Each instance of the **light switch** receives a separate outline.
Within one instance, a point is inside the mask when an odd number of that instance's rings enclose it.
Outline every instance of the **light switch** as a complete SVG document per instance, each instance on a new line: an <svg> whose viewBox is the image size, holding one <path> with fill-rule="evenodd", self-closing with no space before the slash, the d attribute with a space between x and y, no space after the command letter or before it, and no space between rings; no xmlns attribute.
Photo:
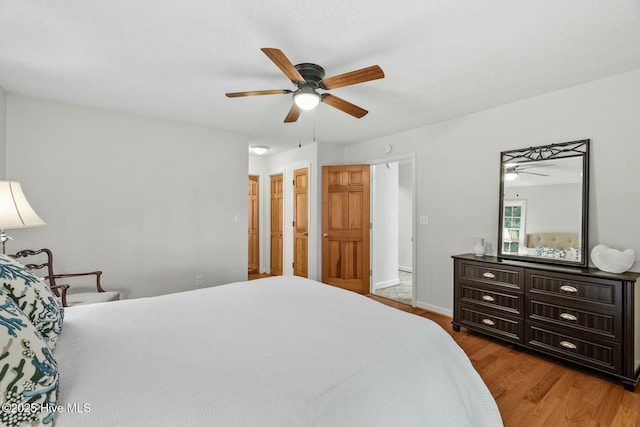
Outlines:
<svg viewBox="0 0 640 427"><path fill-rule="evenodd" d="M428 223L428 216L424 215L419 217L419 221L420 225L427 225Z"/></svg>

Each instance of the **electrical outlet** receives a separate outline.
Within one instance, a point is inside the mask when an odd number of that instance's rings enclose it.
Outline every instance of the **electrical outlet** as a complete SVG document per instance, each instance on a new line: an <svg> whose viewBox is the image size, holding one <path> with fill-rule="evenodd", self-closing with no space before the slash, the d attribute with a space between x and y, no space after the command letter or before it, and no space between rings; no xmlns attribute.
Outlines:
<svg viewBox="0 0 640 427"><path fill-rule="evenodd" d="M204 282L204 278L203 275L197 275L196 278L196 286L201 287L202 287Z"/></svg>

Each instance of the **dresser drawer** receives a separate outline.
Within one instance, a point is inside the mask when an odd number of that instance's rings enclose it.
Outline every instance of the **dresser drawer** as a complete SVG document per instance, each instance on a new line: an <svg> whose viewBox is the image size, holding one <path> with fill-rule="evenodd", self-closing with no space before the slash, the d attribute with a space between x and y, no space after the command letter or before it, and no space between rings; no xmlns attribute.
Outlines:
<svg viewBox="0 0 640 427"><path fill-rule="evenodd" d="M544 327L532 322L527 322L526 341L528 346L553 355L588 366L611 372L619 372L621 368L621 347L619 344L593 339L589 340L578 338L570 333L566 333Z"/></svg>
<svg viewBox="0 0 640 427"><path fill-rule="evenodd" d="M460 301L466 303L481 306L492 309L499 310L512 315L521 315L523 312L523 297L521 294L500 292L501 289L496 290L494 286L471 285L463 283L460 286Z"/></svg>
<svg viewBox="0 0 640 427"><path fill-rule="evenodd" d="M477 257L472 254L454 255L454 305L452 327L457 333L462 327L476 333L489 336L498 341L523 347L551 357L594 369L621 379L628 390L634 390L640 379L640 273L613 274L590 268L566 265L546 265L541 259L538 263L503 259L492 256Z"/></svg>
<svg viewBox="0 0 640 427"><path fill-rule="evenodd" d="M620 281L599 279L591 281L587 278L576 276L532 270L526 270L526 293L530 295L532 299L546 300L552 302L562 301L562 304L568 304L578 308L583 307L585 303L589 304L589 310L595 310L597 306L604 310L614 310L621 307L622 293L622 286Z"/></svg>
<svg viewBox="0 0 640 427"><path fill-rule="evenodd" d="M459 324L466 327L475 330L504 339L518 343L523 343L523 338L524 326L521 319L505 316L495 310L488 309L484 310L471 306L462 303L459 308Z"/></svg>
<svg viewBox="0 0 640 427"><path fill-rule="evenodd" d="M510 267L494 265L485 263L466 261L459 261L459 275L458 280L470 283L488 284L509 290L523 292L524 269L516 267Z"/></svg>
<svg viewBox="0 0 640 427"><path fill-rule="evenodd" d="M561 328L569 328L576 336L588 339L592 335L597 335L604 339L614 340L620 342L622 341L622 321L620 313L612 313L591 311L588 306L578 309L562 305L562 300L558 299L558 304L549 303L536 300L527 297L527 318L530 320L535 320L554 325Z"/></svg>

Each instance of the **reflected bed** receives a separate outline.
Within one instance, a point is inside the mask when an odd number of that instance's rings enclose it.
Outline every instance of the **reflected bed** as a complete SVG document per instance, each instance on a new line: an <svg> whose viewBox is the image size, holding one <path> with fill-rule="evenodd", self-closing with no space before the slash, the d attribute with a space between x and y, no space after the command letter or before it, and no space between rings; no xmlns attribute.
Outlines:
<svg viewBox="0 0 640 427"><path fill-rule="evenodd" d="M578 233L570 232L546 232L542 233L535 233L527 234L525 244L527 245L519 251L520 255L559 259L577 262L581 260L581 245Z"/></svg>

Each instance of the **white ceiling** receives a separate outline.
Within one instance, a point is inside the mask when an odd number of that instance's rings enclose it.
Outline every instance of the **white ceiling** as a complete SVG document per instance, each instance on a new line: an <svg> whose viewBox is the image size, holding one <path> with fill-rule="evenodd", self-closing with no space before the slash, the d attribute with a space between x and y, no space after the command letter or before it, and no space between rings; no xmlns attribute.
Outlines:
<svg viewBox="0 0 640 427"><path fill-rule="evenodd" d="M0 0L0 84L7 92L61 102L197 124L250 135L250 143L272 146L278 150L293 148L316 137L319 142L348 143L364 141L634 69L640 68L640 0L399 0L326 0L319 2L302 1L130 0ZM274 89L294 89L293 85L261 51L262 47L280 48L293 63L310 62L324 66L328 77L376 64L384 68L385 79L337 89L330 92L371 112L359 120L322 103L314 112L304 113L297 124L282 123L291 105L291 94L229 99L223 95L227 92Z"/></svg>

